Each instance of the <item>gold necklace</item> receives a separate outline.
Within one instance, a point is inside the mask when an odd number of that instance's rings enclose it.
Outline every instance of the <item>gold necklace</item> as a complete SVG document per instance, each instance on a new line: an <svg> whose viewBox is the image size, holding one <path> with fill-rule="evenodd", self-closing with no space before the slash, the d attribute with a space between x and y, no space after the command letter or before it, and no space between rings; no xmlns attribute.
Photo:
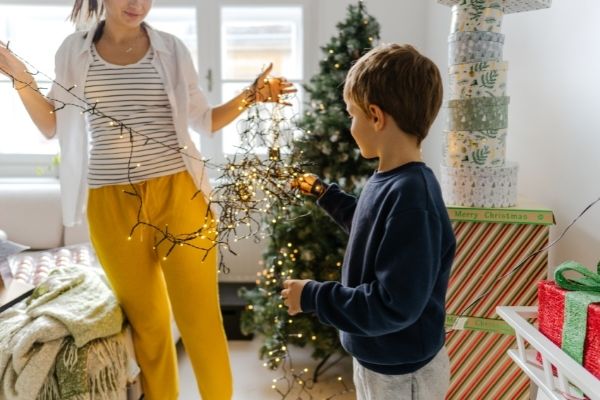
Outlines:
<svg viewBox="0 0 600 400"><path fill-rule="evenodd" d="M141 34L132 39L126 46L129 46L125 49L123 49L120 45L119 48L125 53L131 53L135 47L138 47L136 45L139 39L145 36L145 32L141 32Z"/></svg>
<svg viewBox="0 0 600 400"><path fill-rule="evenodd" d="M130 44L132 45L125 50L124 51L125 53L129 53L132 52L135 45L139 38L143 37L144 35L144 33L141 34L143 35L140 35L133 39L131 43Z"/></svg>

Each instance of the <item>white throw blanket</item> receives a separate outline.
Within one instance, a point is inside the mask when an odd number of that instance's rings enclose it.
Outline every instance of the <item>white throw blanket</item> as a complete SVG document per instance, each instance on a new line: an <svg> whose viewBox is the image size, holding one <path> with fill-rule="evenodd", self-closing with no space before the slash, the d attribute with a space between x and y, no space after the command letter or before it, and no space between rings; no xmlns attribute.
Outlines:
<svg viewBox="0 0 600 400"><path fill-rule="evenodd" d="M114 296L102 279L93 269L74 265L53 270L46 280L37 287L29 299L0 314L0 400L71 399L116 399L115 388L124 387L127 375L126 366L127 358L124 339L122 334L123 314ZM111 340L95 340L117 335Z"/></svg>

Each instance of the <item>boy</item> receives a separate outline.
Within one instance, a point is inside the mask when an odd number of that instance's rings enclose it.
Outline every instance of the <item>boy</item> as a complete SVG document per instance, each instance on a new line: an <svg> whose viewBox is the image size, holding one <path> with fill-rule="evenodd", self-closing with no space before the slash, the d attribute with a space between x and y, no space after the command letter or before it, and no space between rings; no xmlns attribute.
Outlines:
<svg viewBox="0 0 600 400"><path fill-rule="evenodd" d="M342 345L353 356L355 385L358 400L443 399L449 384L449 362L444 346L445 297L456 244L455 239L438 183L433 173L421 160L420 145L440 109L443 93L440 72L433 62L408 45L389 44L378 46L361 58L349 71L344 88L344 98L352 121L351 132L364 158L379 158L378 170L370 177L358 199L343 192L336 184L326 185L313 175L306 175L295 183L303 193L317 195L319 204L349 235L342 271L342 282L318 282L310 280L285 280L281 294L290 316L301 312L315 312L321 322L339 328Z"/></svg>

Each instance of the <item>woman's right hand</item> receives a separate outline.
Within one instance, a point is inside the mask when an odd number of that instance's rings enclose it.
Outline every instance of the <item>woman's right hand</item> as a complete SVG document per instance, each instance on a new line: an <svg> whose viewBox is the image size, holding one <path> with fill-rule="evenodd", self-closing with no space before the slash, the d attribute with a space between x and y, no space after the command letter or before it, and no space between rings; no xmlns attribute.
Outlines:
<svg viewBox="0 0 600 400"><path fill-rule="evenodd" d="M4 42L0 41L0 73L12 79L17 89L27 85L32 79L25 66L6 46Z"/></svg>

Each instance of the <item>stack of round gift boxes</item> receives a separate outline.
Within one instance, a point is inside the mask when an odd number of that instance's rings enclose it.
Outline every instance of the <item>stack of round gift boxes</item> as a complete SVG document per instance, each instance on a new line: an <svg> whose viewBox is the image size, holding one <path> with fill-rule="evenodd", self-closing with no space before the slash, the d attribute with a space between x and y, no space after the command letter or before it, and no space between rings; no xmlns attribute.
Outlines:
<svg viewBox="0 0 600 400"><path fill-rule="evenodd" d="M451 33L449 37L449 95L446 103L448 119L444 139L441 181L446 204L473 207L506 207L516 205L518 164L505 161L509 98L506 94L508 64L502 60L504 36L500 31L504 13L502 0L466 0L452 7Z"/></svg>

